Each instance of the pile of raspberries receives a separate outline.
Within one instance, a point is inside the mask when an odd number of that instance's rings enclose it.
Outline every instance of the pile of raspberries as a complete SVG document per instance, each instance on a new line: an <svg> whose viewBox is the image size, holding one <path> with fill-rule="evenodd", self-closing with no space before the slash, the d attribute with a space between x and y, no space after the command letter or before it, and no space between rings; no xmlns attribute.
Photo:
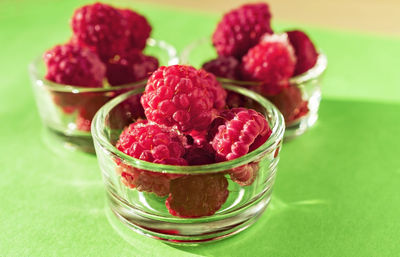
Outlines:
<svg viewBox="0 0 400 257"><path fill-rule="evenodd" d="M145 17L129 9L118 9L102 3L96 3L79 8L74 12L70 23L73 33L72 37L67 43L56 46L46 52L43 57L47 68L46 79L60 84L91 88L101 88L107 86L117 86L143 80L149 77L152 72L157 69L159 65L158 60L154 57L142 54L152 29ZM78 112L76 123L78 130L89 131L92 118L98 109L107 101L124 91L111 94L97 93L83 93L75 94L67 92L54 92L53 98L55 103L67 114Z"/></svg>
<svg viewBox="0 0 400 257"><path fill-rule="evenodd" d="M293 122L308 113L308 103L302 99L302 95L299 88L289 83L290 78L305 73L317 63L318 53L310 39L304 32L297 30L290 31L280 34L274 34L271 28L271 14L267 3L257 3L255 4L246 4L225 14L213 33L212 41L218 55L216 59L207 62L203 65L204 69L218 77L227 78L232 80L253 81L259 82L257 86L249 87L274 103L282 113L287 124Z"/></svg>
<svg viewBox="0 0 400 257"><path fill-rule="evenodd" d="M125 128L122 132L116 144L117 149L128 155L141 160L160 164L186 166L186 165L203 165L232 160L247 154L265 143L272 133L267 121L263 115L254 110L241 107L228 109L227 104L227 93L213 75L203 70L183 65L175 65L167 67L163 66L154 71L150 77L140 101L147 119L139 119ZM201 175L166 174L143 170L131 166L116 158L117 171L125 185L140 191L150 192L162 197L167 197L165 204L171 214L175 216L189 218L212 215L221 208L229 195L228 182L224 174L220 173ZM258 163L251 163L223 172L229 174L232 180L242 186L251 185L255 180L258 169Z"/></svg>

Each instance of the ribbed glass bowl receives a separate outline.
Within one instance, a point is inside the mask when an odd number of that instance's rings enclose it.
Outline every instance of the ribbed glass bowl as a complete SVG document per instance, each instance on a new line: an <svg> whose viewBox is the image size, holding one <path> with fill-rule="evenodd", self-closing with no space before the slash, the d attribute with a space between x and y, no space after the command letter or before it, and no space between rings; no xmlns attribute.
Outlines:
<svg viewBox="0 0 400 257"><path fill-rule="evenodd" d="M297 93L303 102L308 108L308 112L298 118L290 119L288 120L285 116L286 124L285 139L290 139L302 134L310 127L314 125L318 118L318 113L321 97L321 82L322 76L327 66L327 58L321 51L315 66L304 73L291 78L289 82L290 92L287 89L288 94L269 98L286 117L291 105L283 101L289 99ZM197 68L201 68L204 63L216 58L217 56L216 52L211 42L210 37L197 40L188 45L182 52L179 58L179 62L182 64L189 64ZM257 87L261 86L260 82L232 80L218 77L218 80L223 84L231 84L251 89L257 91Z"/></svg>
<svg viewBox="0 0 400 257"><path fill-rule="evenodd" d="M255 222L267 207L270 201L279 159L279 154L285 127L283 117L274 105L256 93L242 88L230 85L223 85L230 94L235 93L246 99L242 107L252 108L263 114L268 121L272 134L266 142L254 151L234 160L207 165L187 166L178 166L155 164L130 157L117 149L115 145L122 130L129 124L126 113L120 111L124 104L141 95L144 89L136 89L117 97L106 104L99 110L94 118L91 128L98 161L101 171L110 208L121 221L133 230L147 236L171 243L182 244L194 244L221 239L240 232ZM171 215L168 210L165 203L168 196L160 197L153 193L146 192L126 186L121 175L121 169L130 172L137 171L157 178L162 177L170 179L168 183L175 183L174 179L187 178L192 179L198 176L222 176L227 180L229 194L227 200L214 215L195 218L183 218ZM252 182L244 184L237 180L234 176L247 171L253 172L253 178ZM145 117L136 116L136 120Z"/></svg>
<svg viewBox="0 0 400 257"><path fill-rule="evenodd" d="M58 84L45 79L46 69L42 56L38 56L29 66L29 71L36 102L42 122L49 131L48 135L59 140L67 146L87 152L94 152L93 143L90 131L90 122L98 109L111 99L130 90L137 88L141 88L146 84L146 80L114 87L93 88L81 87ZM175 48L162 40L148 39L144 53L158 58L160 65L169 65L178 63L177 54ZM80 119L81 115L85 117L85 120Z"/></svg>

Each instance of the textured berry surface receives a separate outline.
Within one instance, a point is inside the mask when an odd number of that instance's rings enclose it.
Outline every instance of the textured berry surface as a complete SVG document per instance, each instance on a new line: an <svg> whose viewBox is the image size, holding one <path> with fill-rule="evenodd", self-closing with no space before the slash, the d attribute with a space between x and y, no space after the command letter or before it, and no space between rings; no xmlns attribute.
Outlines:
<svg viewBox="0 0 400 257"><path fill-rule="evenodd" d="M224 56L233 56L240 59L249 49L258 43L261 36L266 33L272 33L270 22L271 16L268 5L264 3L258 3L256 4L247 4L242 6L227 13L218 24L212 38L213 43L219 55Z"/></svg>
<svg viewBox="0 0 400 257"><path fill-rule="evenodd" d="M234 80L236 80L240 79L239 72L239 61L235 58L231 56L221 56L213 60L207 62L203 64L203 69L213 74L218 77L226 78Z"/></svg>
<svg viewBox="0 0 400 257"><path fill-rule="evenodd" d="M263 95L267 98L278 108L283 115L287 124L307 114L309 110L308 107L308 102L303 100L301 91L298 87L294 86L289 86L281 91L279 94L271 96L269 95Z"/></svg>
<svg viewBox="0 0 400 257"><path fill-rule="evenodd" d="M51 81L62 84L85 87L102 87L102 83L105 76L105 67L104 65L95 53L86 48L77 45L67 44L62 45L58 45L46 52L43 57L47 68L47 72L45 78Z"/></svg>
<svg viewBox="0 0 400 257"><path fill-rule="evenodd" d="M215 151L208 142L203 145L198 145L194 144L188 147L184 156L184 158L188 163L190 165L202 165L215 163Z"/></svg>
<svg viewBox="0 0 400 257"><path fill-rule="evenodd" d="M170 181L181 176L182 175L168 174L162 174L154 172L138 169L122 163L117 167L117 172L121 177L121 181L128 187L137 189L138 191L151 192L161 197L167 196L170 191Z"/></svg>
<svg viewBox="0 0 400 257"><path fill-rule="evenodd" d="M217 160L222 161L235 159L248 153L264 143L269 137L271 133L268 123L263 115L253 110L244 108L234 108L219 114L224 121L223 124L218 126L218 131L212 141L212 146L217 154Z"/></svg>
<svg viewBox="0 0 400 257"><path fill-rule="evenodd" d="M100 58L105 61L116 53L122 50L127 31L123 17L118 10L108 5L100 3L95 3L95 4L83 6L75 11L71 20L71 26L77 42L82 45L90 47L99 54Z"/></svg>
<svg viewBox="0 0 400 257"><path fill-rule="evenodd" d="M127 9L124 9L119 11L123 18L124 26L126 29L125 36L126 34L127 38L125 50L133 49L137 49L141 50L145 48L146 42L150 35L152 29L150 25L145 17L131 10Z"/></svg>
<svg viewBox="0 0 400 257"><path fill-rule="evenodd" d="M147 83L145 91L141 99L141 102L144 108L146 116L150 121L168 126L176 126L183 132L187 132L193 130L201 131L207 129L215 115L215 107L225 105L220 99L221 92L225 92L212 74L209 74L202 70L197 70L191 66L177 65L167 67L162 66L152 74Z"/></svg>
<svg viewBox="0 0 400 257"><path fill-rule="evenodd" d="M187 218L192 218L213 215L225 202L229 194L227 180L223 174L213 174L211 175L191 175L182 177L171 181L170 188L170 194L166 201L166 205L170 213L175 216Z"/></svg>
<svg viewBox="0 0 400 257"><path fill-rule="evenodd" d="M136 49L133 49L125 53L116 55L108 61L107 66L107 70L106 75L109 83L114 86L119 85L130 83L138 81L145 79L150 76L152 72L158 68L158 61L155 57L149 56L144 55L141 51Z"/></svg>
<svg viewBox="0 0 400 257"><path fill-rule="evenodd" d="M145 119L131 124L122 132L116 146L118 149L128 155L145 161L162 164L179 165L188 165L183 156L185 152L186 138L172 129L148 122ZM135 188L140 191L152 192L160 196L164 196L168 194L170 180L179 177L179 175L165 174L157 173L140 169L123 164L119 164L117 170L121 177L122 181L131 188Z"/></svg>
<svg viewBox="0 0 400 257"><path fill-rule="evenodd" d="M145 121L138 121L131 124L122 132L116 145L118 149L128 155L138 159L154 163L178 165L186 165L186 161L181 157L185 154L186 138L173 129Z"/></svg>
<svg viewBox="0 0 400 257"><path fill-rule="evenodd" d="M222 109L225 107L226 103L227 92L226 91L216 79L216 77L212 74L202 69L201 69L196 72L198 73L201 80L204 85L208 90L212 97L213 105L214 109Z"/></svg>
<svg viewBox="0 0 400 257"><path fill-rule="evenodd" d="M308 36L304 32L297 30L293 30L295 31L291 31L285 32L288 36L290 42L294 49L297 60L295 68L294 75L298 75L304 73L315 65L317 61L318 57L318 53L314 45Z"/></svg>
<svg viewBox="0 0 400 257"><path fill-rule="evenodd" d="M259 168L259 167L258 163L250 163L232 169L229 173L232 180L241 186L248 186L252 184L257 176Z"/></svg>
<svg viewBox="0 0 400 257"><path fill-rule="evenodd" d="M286 34L280 35L268 35L264 36L259 44L249 50L242 60L241 69L243 78L253 81L259 81L263 82L262 87L269 91L277 93L282 87L282 81L288 80L293 74L296 62L294 51L288 40Z"/></svg>

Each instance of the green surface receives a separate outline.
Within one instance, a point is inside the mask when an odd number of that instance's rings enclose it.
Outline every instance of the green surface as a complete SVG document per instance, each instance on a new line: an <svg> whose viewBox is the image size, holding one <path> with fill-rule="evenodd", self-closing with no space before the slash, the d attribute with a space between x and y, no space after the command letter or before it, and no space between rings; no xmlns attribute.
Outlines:
<svg viewBox="0 0 400 257"><path fill-rule="evenodd" d="M0 36L1 56L0 79L2 91L0 95L0 168L0 256L190 256L190 254L209 256L397 256L400 251L400 192L400 118L400 39L305 27L315 41L328 56L329 65L323 85L323 97L318 124L301 137L284 145L272 202L267 211L255 225L239 235L223 241L198 247L174 247L131 233L105 211L105 200L100 173L95 157L87 154L71 152L50 140L43 133L34 101L27 72L27 64L45 49L66 40L70 34L67 22L74 8L81 5L82 1L38 0L0 1ZM168 41L180 49L193 40L210 34L219 18L215 15L191 13L146 5L132 5L148 17L154 26L154 37ZM295 27L290 24L279 23L280 28Z"/></svg>

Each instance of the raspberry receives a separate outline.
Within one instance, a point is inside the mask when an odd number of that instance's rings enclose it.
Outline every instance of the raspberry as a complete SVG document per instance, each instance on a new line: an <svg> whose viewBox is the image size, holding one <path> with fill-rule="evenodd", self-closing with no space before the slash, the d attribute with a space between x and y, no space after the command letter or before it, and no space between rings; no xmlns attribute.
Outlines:
<svg viewBox="0 0 400 257"><path fill-rule="evenodd" d="M251 109L241 108L234 108L221 113L220 115L224 121L224 124L218 126L218 131L212 141L212 146L216 152L218 161L232 160L244 155L262 145L269 137L271 133L268 123L263 115Z"/></svg>
<svg viewBox="0 0 400 257"><path fill-rule="evenodd" d="M262 86L264 91L268 90L271 92L278 93L283 87L282 81L288 80L293 74L295 66L296 60L292 46L290 45L286 35L266 35L259 44L249 50L247 54L243 57L241 66L242 76L246 79L253 81L259 81L263 82Z"/></svg>
<svg viewBox="0 0 400 257"><path fill-rule="evenodd" d="M177 65L167 67L162 66L152 74L147 83L145 91L141 99L141 102L144 108L146 116L150 121L168 126L177 126L180 131L187 132L194 129L199 131L206 130L214 118L216 110L214 108L225 104L220 99L221 95L224 91L213 75L201 70L197 70L191 66Z"/></svg>
<svg viewBox="0 0 400 257"><path fill-rule="evenodd" d="M226 56L221 56L219 57L203 64L203 69L213 74L218 77L226 78L234 80L236 80L240 79L239 76L239 61L235 58L231 56L225 57Z"/></svg>
<svg viewBox="0 0 400 257"><path fill-rule="evenodd" d="M71 27L74 33L75 38L79 44L90 47L97 52L102 60L105 61L114 56L115 53L120 52L123 46L122 46L126 31L125 24L123 17L118 10L108 5L100 3L95 3L95 4L83 6L75 11L71 20Z"/></svg>
<svg viewBox="0 0 400 257"><path fill-rule="evenodd" d="M229 194L227 180L223 174L214 174L210 175L191 175L182 177L171 181L170 188L170 194L166 201L166 206L172 215L185 218L194 218L212 215L224 204Z"/></svg>
<svg viewBox="0 0 400 257"><path fill-rule="evenodd" d="M314 45L308 36L304 32L297 30L292 31L285 32L288 36L290 42L294 49L297 58L297 62L295 68L294 75L298 75L304 73L315 65L317 61L318 57L318 53Z"/></svg>
<svg viewBox="0 0 400 257"><path fill-rule="evenodd" d="M217 109L222 109L225 107L226 103L227 92L225 90L216 79L216 78L213 74L209 73L202 69L201 69L197 71L203 81L208 81L208 90L211 94L213 99L213 107Z"/></svg>
<svg viewBox="0 0 400 257"><path fill-rule="evenodd" d="M139 169L129 166L125 164L121 163L117 168L117 173L121 175L121 180L127 187L132 188L136 188L138 191L151 192L161 197L168 196L170 189L170 181L181 176L182 175L168 174L162 174L154 172Z"/></svg>
<svg viewBox="0 0 400 257"><path fill-rule="evenodd" d="M113 97L111 96L106 95L103 93L81 93L80 96L82 100L81 105L80 105L78 110L79 110L76 122L77 129L81 131L90 131L91 122L94 116L99 109L107 102Z"/></svg>
<svg viewBox="0 0 400 257"><path fill-rule="evenodd" d="M251 185L254 181L257 175L259 168L259 164L257 163L250 163L232 169L229 173L232 180L233 181L242 186L246 186Z"/></svg>
<svg viewBox="0 0 400 257"><path fill-rule="evenodd" d="M150 162L164 164L184 164L187 162L181 158L185 152L186 138L173 129L145 121L138 121L128 126L121 134L117 143L116 147L121 151L128 155L138 159Z"/></svg>
<svg viewBox="0 0 400 257"><path fill-rule="evenodd" d="M178 134L178 132L169 128L145 121L138 121L128 126L121 134L116 145L117 149L128 155L145 161L162 164L179 165L187 165L186 160L182 158L185 152L186 141L184 136ZM135 188L140 191L152 192L160 196L165 196L169 191L169 186L170 180L180 176L171 174L162 174L139 169L122 164L120 163L117 171L122 177L122 181L131 188Z"/></svg>
<svg viewBox="0 0 400 257"><path fill-rule="evenodd" d="M105 76L105 67L97 55L88 49L77 45L67 44L62 45L58 45L46 52L43 57L47 67L47 71L45 78L51 81L61 84L85 87L102 87L102 83Z"/></svg>
<svg viewBox="0 0 400 257"><path fill-rule="evenodd" d="M152 72L158 68L158 61L155 57L143 55L139 49L133 49L126 53L116 55L108 61L107 66L107 71L106 73L108 81L112 86L136 82L144 79L148 77Z"/></svg>
<svg viewBox="0 0 400 257"><path fill-rule="evenodd" d="M133 11L128 9L119 10L124 19L125 24L124 27L126 28L127 42L126 50L132 48L141 50L145 48L146 44L146 41L149 37L152 29L150 25L145 17Z"/></svg>
<svg viewBox="0 0 400 257"><path fill-rule="evenodd" d="M271 96L272 95L263 95L268 99L278 108L283 115L287 124L307 114L309 110L308 107L308 102L303 100L301 91L298 87L294 86L289 86L281 91L279 94Z"/></svg>
<svg viewBox="0 0 400 257"><path fill-rule="evenodd" d="M206 145L200 146L194 144L186 149L186 152L183 158L187 161L189 165L202 165L215 163L215 152L213 148L207 143Z"/></svg>
<svg viewBox="0 0 400 257"><path fill-rule="evenodd" d="M221 21L219 23L213 35L212 40L217 52L221 56L233 56L240 59L249 49L258 43L262 35L266 33L272 33L272 30L270 26L270 22L271 16L268 5L264 3L259 3L257 4L246 4L225 14Z"/></svg>

